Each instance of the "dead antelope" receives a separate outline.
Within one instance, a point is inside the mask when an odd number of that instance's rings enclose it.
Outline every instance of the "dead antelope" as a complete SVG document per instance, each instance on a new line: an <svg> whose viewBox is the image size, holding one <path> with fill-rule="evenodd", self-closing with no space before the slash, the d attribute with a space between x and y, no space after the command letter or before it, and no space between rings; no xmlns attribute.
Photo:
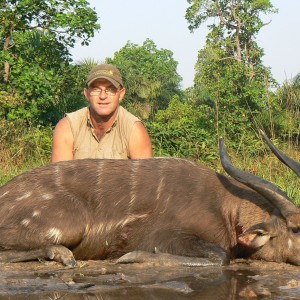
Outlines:
<svg viewBox="0 0 300 300"><path fill-rule="evenodd" d="M222 140L220 140L220 156L224 168L234 178L229 178L195 162L174 158L158 158L138 160L114 160L86 159L61 162L34 169L16 177L0 188L0 260L13 262L44 258L53 259L67 265L73 265L79 260L119 258L118 262L140 262L149 260L158 262L194 266L223 265L228 263L230 258L247 258L295 264L300 266L300 236L299 232L300 218L299 208L278 188L269 182L234 167L230 161ZM283 155L270 141L262 132L262 134L277 156L299 175L299 164Z"/></svg>

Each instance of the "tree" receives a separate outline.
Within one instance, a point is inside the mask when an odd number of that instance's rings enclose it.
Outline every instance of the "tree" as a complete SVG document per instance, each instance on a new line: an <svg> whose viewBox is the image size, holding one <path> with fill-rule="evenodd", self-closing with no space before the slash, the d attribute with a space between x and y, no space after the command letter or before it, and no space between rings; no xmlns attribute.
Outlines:
<svg viewBox="0 0 300 300"><path fill-rule="evenodd" d="M70 64L71 60L69 48L73 46L77 38L81 39L83 44L87 45L89 40L100 27L97 23L97 16L94 10L90 8L86 0L70 0L66 1L58 0L39 1L33 0L1 1L0 16L1 23L0 34L0 45L3 50L0 54L0 63L3 67L0 83L1 90L5 92L0 99L1 105L3 101L5 107L1 112L4 118L9 119L20 118L29 120L35 123L46 123L53 122L58 116L54 117L52 109L58 104L59 98L64 91L70 75Z"/></svg>
<svg viewBox="0 0 300 300"><path fill-rule="evenodd" d="M263 49L258 46L255 39L260 29L269 23L264 23L260 18L262 14L276 12L269 0L236 0L232 1L220 0L215 1L201 0L187 0L192 5L187 9L186 18L189 23L189 29L192 31L204 24L208 25L209 31L204 49L199 50L194 86L198 94L208 94L210 99L214 99L216 104L215 122L217 126L221 124L232 137L237 140L250 133L257 116L261 110L267 110L269 101L269 87L277 85L270 73L270 69L262 64Z"/></svg>
<svg viewBox="0 0 300 300"><path fill-rule="evenodd" d="M1 22L0 37L3 42L3 50L8 56L7 52L11 52L15 44L14 35L15 33L38 29L45 32L53 38L66 46L73 47L76 37L82 39L82 43L87 45L90 38L94 36L94 31L100 28L97 23L97 16L94 10L89 7L87 0L49 0L45 1L33 0L13 0L7 1L1 0L0 17ZM3 76L4 82L7 82L9 78L10 65L9 61L5 61Z"/></svg>
<svg viewBox="0 0 300 300"><path fill-rule="evenodd" d="M61 86L61 89L59 97L59 102L58 100L49 111L51 111L53 116L51 122L56 124L58 120L62 118L66 112L71 112L83 107L88 104L84 95L83 89L86 84L86 79L87 75L91 68L100 63L93 58L89 58L81 61L74 65L72 64L64 69L64 80Z"/></svg>
<svg viewBox="0 0 300 300"><path fill-rule="evenodd" d="M277 11L273 6L269 0L235 0L231 1L223 0L187 0L192 5L187 9L186 18L189 23L189 29L192 31L202 25L210 19L218 19L220 22L207 25L211 32L210 33L211 40L220 45L225 51L226 56L222 59L230 59L242 63L247 64L250 70L248 74L249 80L255 76L254 66L261 63L261 57L263 53L256 43L255 38L261 28L269 23L265 23L260 19L261 14L272 13Z"/></svg>
<svg viewBox="0 0 300 300"><path fill-rule="evenodd" d="M107 62L115 64L120 70L124 79L124 84L127 89L125 105L141 117L146 119L157 110L166 108L174 95L180 94L180 89L179 85L182 79L177 72L177 67L178 63L173 59L173 54L170 50L162 49L158 49L153 41L147 39L142 46L129 42L115 54L113 59L107 59Z"/></svg>

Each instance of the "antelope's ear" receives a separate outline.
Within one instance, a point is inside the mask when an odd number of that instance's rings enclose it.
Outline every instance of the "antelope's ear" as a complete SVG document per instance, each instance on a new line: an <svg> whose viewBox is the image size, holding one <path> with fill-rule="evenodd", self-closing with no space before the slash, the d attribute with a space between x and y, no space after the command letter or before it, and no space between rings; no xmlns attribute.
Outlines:
<svg viewBox="0 0 300 300"><path fill-rule="evenodd" d="M251 227L248 229L238 237L238 243L246 247L254 249L257 248L261 247L267 243L273 235L272 235L270 230L268 230L268 227L266 223L261 223Z"/></svg>

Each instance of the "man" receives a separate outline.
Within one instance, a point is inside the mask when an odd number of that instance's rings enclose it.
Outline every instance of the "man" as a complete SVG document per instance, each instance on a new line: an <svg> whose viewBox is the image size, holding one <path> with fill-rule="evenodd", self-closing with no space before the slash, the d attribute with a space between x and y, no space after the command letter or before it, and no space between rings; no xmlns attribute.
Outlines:
<svg viewBox="0 0 300 300"><path fill-rule="evenodd" d="M94 67L88 75L84 92L85 97L89 103L89 106L68 114L58 122L54 130L52 152L52 162L76 159L89 158L108 158L121 159L147 158L152 157L152 146L150 138L146 129L141 121L136 117L123 108L120 104L124 97L126 90L123 85L121 74L117 68L109 64L102 64Z"/></svg>

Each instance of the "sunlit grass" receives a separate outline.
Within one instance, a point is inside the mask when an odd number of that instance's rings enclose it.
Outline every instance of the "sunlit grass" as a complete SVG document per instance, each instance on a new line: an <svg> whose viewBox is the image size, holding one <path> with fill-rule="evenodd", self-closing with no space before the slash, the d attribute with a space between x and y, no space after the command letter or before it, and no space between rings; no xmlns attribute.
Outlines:
<svg viewBox="0 0 300 300"><path fill-rule="evenodd" d="M51 153L52 131L51 127L44 128L27 126L23 123L11 122L0 122L0 185L2 185L17 175L36 166L41 166L49 163Z"/></svg>
<svg viewBox="0 0 300 300"><path fill-rule="evenodd" d="M261 155L251 156L246 153L241 154L229 153L233 164L237 167L263 178L271 182L276 185L282 190L298 205L300 205L300 192L299 179L296 174L276 158L273 154L266 150L265 149L265 153ZM279 148L296 161L300 161L300 157L298 149L286 149L285 150L283 146ZM217 162L215 169L221 173L225 173L222 167L220 162Z"/></svg>
<svg viewBox="0 0 300 300"><path fill-rule="evenodd" d="M51 154L52 128L22 128L16 132L14 124L9 124L10 128L6 128L6 130L13 128L13 131L5 137L3 134L0 146L0 185L4 184L15 176L25 171L37 166L41 166L49 163ZM265 147L260 154L253 154L253 149L245 150L236 153L228 149L229 154L234 165L244 170L248 171L265 179L275 184L285 191L290 198L300 205L300 196L299 179L291 170L282 163ZM300 155L298 149L293 149L290 144L288 149L286 145L277 145L280 149L296 161L300 161ZM218 158L216 160L204 162L205 164L219 172L225 173Z"/></svg>

